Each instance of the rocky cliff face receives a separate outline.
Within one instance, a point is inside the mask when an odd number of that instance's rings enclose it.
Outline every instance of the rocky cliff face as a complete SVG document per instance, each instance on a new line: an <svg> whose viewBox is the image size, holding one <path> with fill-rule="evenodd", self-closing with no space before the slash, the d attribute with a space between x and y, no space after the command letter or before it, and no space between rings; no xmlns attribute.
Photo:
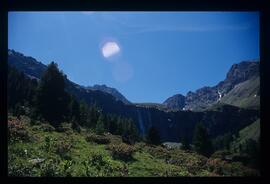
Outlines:
<svg viewBox="0 0 270 184"><path fill-rule="evenodd" d="M188 92L184 99L182 96L182 101L186 101L184 107L176 103L178 96L176 95L167 99L164 103L168 108L171 107L179 109L185 108L183 110L201 111L206 109L215 103L219 101L227 94L237 85L253 78L259 77L259 62L253 61L244 61L240 63L232 65L232 66L226 76L225 80L222 81L215 86L211 87L203 87L199 89L194 92ZM234 105L236 104L231 104Z"/></svg>
<svg viewBox="0 0 270 184"><path fill-rule="evenodd" d="M166 107L170 109L181 110L184 108L185 104L185 96L181 95L182 94L179 94L175 95L171 97L170 97L162 103L166 106Z"/></svg>

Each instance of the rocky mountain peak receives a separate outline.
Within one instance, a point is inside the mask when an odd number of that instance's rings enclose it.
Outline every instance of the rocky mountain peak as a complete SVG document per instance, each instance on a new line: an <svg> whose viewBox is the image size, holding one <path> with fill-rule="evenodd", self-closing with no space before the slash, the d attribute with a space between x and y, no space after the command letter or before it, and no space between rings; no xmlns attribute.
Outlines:
<svg viewBox="0 0 270 184"><path fill-rule="evenodd" d="M164 105L166 105L166 107L171 109L182 110L185 105L185 96L184 96L181 94L177 94L175 95L171 97L170 97L163 102Z"/></svg>
<svg viewBox="0 0 270 184"><path fill-rule="evenodd" d="M253 61L244 61L240 63L232 65L232 66L227 74L225 81L229 81L234 84L241 82L242 82L249 79L254 76L258 76L259 72L259 62Z"/></svg>

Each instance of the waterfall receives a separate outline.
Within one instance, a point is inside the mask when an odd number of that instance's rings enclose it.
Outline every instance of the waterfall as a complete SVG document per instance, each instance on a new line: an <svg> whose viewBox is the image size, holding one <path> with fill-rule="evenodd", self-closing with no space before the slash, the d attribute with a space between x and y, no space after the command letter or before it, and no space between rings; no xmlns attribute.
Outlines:
<svg viewBox="0 0 270 184"><path fill-rule="evenodd" d="M144 135L145 134L145 130L142 116L140 110L137 109L138 118L140 130L142 135Z"/></svg>

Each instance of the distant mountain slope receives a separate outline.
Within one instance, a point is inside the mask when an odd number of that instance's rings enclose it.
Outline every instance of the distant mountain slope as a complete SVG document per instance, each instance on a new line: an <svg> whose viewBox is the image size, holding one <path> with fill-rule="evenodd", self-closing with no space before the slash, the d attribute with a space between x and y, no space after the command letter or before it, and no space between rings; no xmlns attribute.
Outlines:
<svg viewBox="0 0 270 184"><path fill-rule="evenodd" d="M14 66L19 70L23 72L29 76L33 78L40 79L43 72L46 70L47 66L33 58L28 56L25 56L22 54L13 50L9 50L8 53L8 62L9 64Z"/></svg>
<svg viewBox="0 0 270 184"><path fill-rule="evenodd" d="M110 94L116 98L116 99L121 101L126 104L131 104L131 102L126 99L117 89L109 87L105 85L97 85L97 84L93 86L86 87L86 89L97 90L99 90Z"/></svg>
<svg viewBox="0 0 270 184"><path fill-rule="evenodd" d="M19 70L23 72L27 75L32 78L40 79L43 72L46 70L47 66L42 63L31 57L25 56L22 54L13 50L9 50L8 53L8 63L14 66ZM104 85L95 85L92 87L86 87L75 84L77 88L84 88L88 90L98 90L109 94L115 97L116 99L121 101L126 104L131 104L123 95L114 88L111 88ZM72 82L68 80L65 82L69 83Z"/></svg>
<svg viewBox="0 0 270 184"><path fill-rule="evenodd" d="M222 81L215 86L211 87L203 87L199 89L194 92L188 92L185 98L181 97L181 103L177 103L179 100L179 95L175 95L167 99L163 104L166 104L166 106L175 109L182 109L196 111L201 111L206 109L215 103L219 102L224 96L228 96L222 100L224 101L222 102L241 107L249 107L258 106L257 102L250 98L251 93L254 95L259 88L260 85L259 80L259 62L255 61L244 61L240 63L232 65L232 66L226 76L225 80ZM243 82L250 80L249 82L241 85L239 84ZM251 80L251 79L257 78L257 80ZM229 94L229 93L233 88L234 90ZM248 91L245 90L249 87ZM243 100L242 98L241 94L243 96ZM238 85L238 87L234 86Z"/></svg>
<svg viewBox="0 0 270 184"><path fill-rule="evenodd" d="M222 97L220 101L224 103L233 105L245 108L252 108L259 109L260 107L260 79L259 77L255 77L255 78L250 79L241 83L236 85L231 91L224 96Z"/></svg>
<svg viewBox="0 0 270 184"><path fill-rule="evenodd" d="M175 95L171 97L170 97L163 102L164 105L168 108L178 110L182 110L184 108L185 104L185 96L181 95L182 94L179 94Z"/></svg>

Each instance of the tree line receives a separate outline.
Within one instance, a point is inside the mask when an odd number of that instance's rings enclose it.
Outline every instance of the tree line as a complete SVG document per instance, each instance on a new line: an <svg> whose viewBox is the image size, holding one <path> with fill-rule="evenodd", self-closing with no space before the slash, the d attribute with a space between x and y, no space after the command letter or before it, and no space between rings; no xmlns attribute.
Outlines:
<svg viewBox="0 0 270 184"><path fill-rule="evenodd" d="M79 131L79 127L89 128L100 134L107 132L118 135L127 134L132 135L135 139L139 139L139 133L132 119L112 114L105 114L95 105L89 105L84 101L78 101L75 96L70 94L65 91L65 75L58 69L58 65L52 61L47 67L40 80L27 77L23 72L19 72L16 68L8 65L8 111L17 116L25 114L30 116L32 119L45 121L58 128L62 122L68 122L72 123L72 128Z"/></svg>

